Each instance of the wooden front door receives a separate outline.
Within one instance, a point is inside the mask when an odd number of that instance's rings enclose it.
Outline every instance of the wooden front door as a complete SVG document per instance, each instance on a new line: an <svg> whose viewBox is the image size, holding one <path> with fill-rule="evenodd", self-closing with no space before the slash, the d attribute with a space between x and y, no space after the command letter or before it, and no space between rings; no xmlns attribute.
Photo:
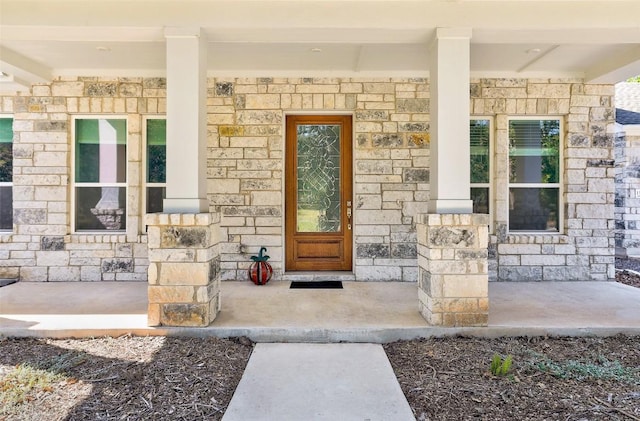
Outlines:
<svg viewBox="0 0 640 421"><path fill-rule="evenodd" d="M285 267L287 271L343 271L352 270L352 116L311 116L293 115L286 118L285 227L286 256Z"/></svg>

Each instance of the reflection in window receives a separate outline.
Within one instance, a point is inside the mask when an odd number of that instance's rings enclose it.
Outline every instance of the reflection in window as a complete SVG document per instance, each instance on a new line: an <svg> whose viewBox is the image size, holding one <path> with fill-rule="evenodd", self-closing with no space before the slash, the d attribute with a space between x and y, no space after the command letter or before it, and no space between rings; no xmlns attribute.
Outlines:
<svg viewBox="0 0 640 421"><path fill-rule="evenodd" d="M12 152L13 148L13 119L6 117L0 117L0 230L12 230L13 224L13 211L12 188L13 164L13 156Z"/></svg>
<svg viewBox="0 0 640 421"><path fill-rule="evenodd" d="M151 213L162 212L163 208L163 201L166 196L166 119L147 119L146 125L146 212Z"/></svg>
<svg viewBox="0 0 640 421"><path fill-rule="evenodd" d="M470 120L470 155L471 199L473 202L473 213L489 214L490 179L490 121L485 119Z"/></svg>
<svg viewBox="0 0 640 421"><path fill-rule="evenodd" d="M509 182L509 230L514 231L545 231L556 232L560 231L559 220L559 202L560 158L559 154L560 142L560 120L510 120L509 125Z"/></svg>
<svg viewBox="0 0 640 421"><path fill-rule="evenodd" d="M124 230L126 226L126 119L75 119L75 227L77 231Z"/></svg>

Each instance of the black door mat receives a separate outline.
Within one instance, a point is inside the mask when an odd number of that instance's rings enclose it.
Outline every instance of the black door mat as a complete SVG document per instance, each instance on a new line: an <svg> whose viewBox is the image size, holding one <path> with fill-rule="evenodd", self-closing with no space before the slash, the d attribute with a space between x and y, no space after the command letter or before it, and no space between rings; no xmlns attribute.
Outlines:
<svg viewBox="0 0 640 421"><path fill-rule="evenodd" d="M289 289L343 289L342 281L292 281Z"/></svg>

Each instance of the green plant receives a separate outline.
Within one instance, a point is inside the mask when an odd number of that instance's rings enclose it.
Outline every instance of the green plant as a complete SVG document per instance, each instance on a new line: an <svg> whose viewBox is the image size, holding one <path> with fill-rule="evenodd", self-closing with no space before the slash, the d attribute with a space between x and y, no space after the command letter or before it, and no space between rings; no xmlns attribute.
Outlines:
<svg viewBox="0 0 640 421"><path fill-rule="evenodd" d="M513 360L512 356L510 355L503 359L500 355L496 353L493 357L491 362L490 369L491 373L495 376L506 376L509 372L511 368Z"/></svg>
<svg viewBox="0 0 640 421"><path fill-rule="evenodd" d="M562 379L574 379L579 381L588 380L615 380L630 383L640 384L640 370L636 368L623 366L619 361L611 361L603 356L599 356L596 361L583 361L569 360L562 362L555 362L544 356L538 355L539 360L532 365L535 369L549 374Z"/></svg>

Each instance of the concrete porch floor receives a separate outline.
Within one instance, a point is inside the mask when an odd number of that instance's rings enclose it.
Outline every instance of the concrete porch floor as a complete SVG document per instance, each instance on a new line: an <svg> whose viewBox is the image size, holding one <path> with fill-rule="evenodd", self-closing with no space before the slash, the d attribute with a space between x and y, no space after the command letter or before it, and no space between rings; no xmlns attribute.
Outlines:
<svg viewBox="0 0 640 421"><path fill-rule="evenodd" d="M403 339L461 334L488 337L522 335L611 335L619 333L640 335L640 289L613 282L489 283L490 313L488 327L468 328L446 328L429 326L418 313L416 284L405 283L344 282L344 289L326 290L289 289L289 282L280 281L257 287L249 282L222 282L222 311L212 325L206 328L147 327L146 323L147 283L31 283L21 282L0 288L0 336L72 337L117 336L124 334L144 335L233 336L246 336L257 342L386 342Z"/></svg>

